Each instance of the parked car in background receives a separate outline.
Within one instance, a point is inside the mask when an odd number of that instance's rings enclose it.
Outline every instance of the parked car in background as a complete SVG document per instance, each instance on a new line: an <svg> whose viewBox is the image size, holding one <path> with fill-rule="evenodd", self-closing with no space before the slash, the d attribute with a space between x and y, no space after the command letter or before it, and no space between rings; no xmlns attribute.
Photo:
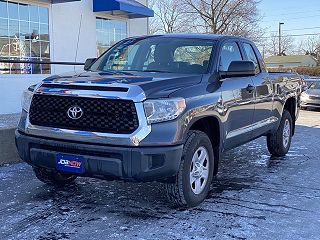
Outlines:
<svg viewBox="0 0 320 240"><path fill-rule="evenodd" d="M301 95L301 102L300 104L302 109L315 108L320 108L320 78L310 78L305 80L307 86L305 90Z"/></svg>
<svg viewBox="0 0 320 240"><path fill-rule="evenodd" d="M21 158L32 166L37 178L46 183L57 185L69 184L79 176L107 179L120 179L128 181L164 181L167 199L178 206L192 207L201 203L208 194L213 176L217 173L220 156L224 152L262 136L266 136L268 149L273 156L285 156L289 150L299 110L299 102L301 90L301 77L294 73L268 73L260 53L254 43L246 39L232 36L174 34L131 38L123 40L107 51L99 59L87 60L84 72L51 76L25 92L21 118L16 135L16 143Z"/></svg>

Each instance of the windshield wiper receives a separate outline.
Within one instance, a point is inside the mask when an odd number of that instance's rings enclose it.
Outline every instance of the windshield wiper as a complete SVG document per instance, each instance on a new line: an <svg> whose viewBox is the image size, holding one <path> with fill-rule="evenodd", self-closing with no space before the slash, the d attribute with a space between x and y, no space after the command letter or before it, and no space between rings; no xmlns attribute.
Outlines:
<svg viewBox="0 0 320 240"><path fill-rule="evenodd" d="M102 72L112 74L127 75L128 74L126 70L101 70Z"/></svg>
<svg viewBox="0 0 320 240"><path fill-rule="evenodd" d="M167 73L172 73L172 72L160 70L149 69L151 70L148 69L144 70L139 70L133 69L131 70L122 70L122 72L131 72L129 71L136 72L152 72Z"/></svg>
<svg viewBox="0 0 320 240"><path fill-rule="evenodd" d="M146 70L141 71L144 72L153 72L166 73L172 73L172 72L160 70L148 69Z"/></svg>

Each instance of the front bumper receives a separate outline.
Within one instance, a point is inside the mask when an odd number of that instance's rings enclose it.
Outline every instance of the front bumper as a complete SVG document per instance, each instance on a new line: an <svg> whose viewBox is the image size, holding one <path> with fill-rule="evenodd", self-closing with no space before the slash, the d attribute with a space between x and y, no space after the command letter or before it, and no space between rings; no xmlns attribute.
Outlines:
<svg viewBox="0 0 320 240"><path fill-rule="evenodd" d="M56 170L56 155L59 153L70 154L83 157L85 165L85 172L79 176L82 176L109 179L119 179L131 181L145 181L164 180L177 174L181 160L183 145L176 146L146 147L121 147L99 144L92 144L80 142L60 140L27 135L17 129L16 134L16 145L20 156L24 161L33 166L41 167L52 170Z"/></svg>

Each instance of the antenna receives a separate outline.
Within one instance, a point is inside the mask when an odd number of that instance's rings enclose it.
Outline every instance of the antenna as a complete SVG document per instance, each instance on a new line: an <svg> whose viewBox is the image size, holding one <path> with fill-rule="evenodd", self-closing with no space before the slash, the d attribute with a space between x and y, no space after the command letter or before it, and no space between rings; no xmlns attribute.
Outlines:
<svg viewBox="0 0 320 240"><path fill-rule="evenodd" d="M80 35L81 31L82 21L83 12L81 10L80 21L78 35L77 39L77 43L75 57L75 62L77 62L78 51L79 47ZM74 72L76 67L77 66L74 66Z"/></svg>

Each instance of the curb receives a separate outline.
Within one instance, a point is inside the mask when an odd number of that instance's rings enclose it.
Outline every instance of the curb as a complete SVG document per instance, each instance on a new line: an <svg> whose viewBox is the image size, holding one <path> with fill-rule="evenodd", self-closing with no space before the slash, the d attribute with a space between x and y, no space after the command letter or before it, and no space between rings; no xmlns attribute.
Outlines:
<svg viewBox="0 0 320 240"><path fill-rule="evenodd" d="M5 164L9 164L21 162L21 160L18 154L15 144L15 129L17 128L8 128L6 129L0 129L0 166Z"/></svg>

